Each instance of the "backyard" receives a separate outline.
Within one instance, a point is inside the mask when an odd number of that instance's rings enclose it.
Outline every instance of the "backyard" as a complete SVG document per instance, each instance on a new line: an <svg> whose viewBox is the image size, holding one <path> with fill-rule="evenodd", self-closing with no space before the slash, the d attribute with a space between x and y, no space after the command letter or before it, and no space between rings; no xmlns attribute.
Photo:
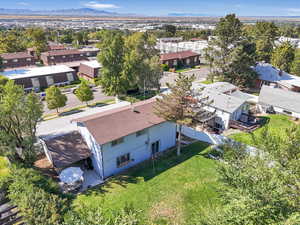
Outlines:
<svg viewBox="0 0 300 225"><path fill-rule="evenodd" d="M130 171L125 174L109 180L105 185L91 190L84 194L80 195L75 199L74 204L80 206L84 203L90 206L100 205L104 207L116 209L123 207L127 204L131 204L136 209L140 210L147 219L157 224L194 224L193 221L198 220L202 215L207 215L216 208L219 204L217 197L217 188L219 185L217 180L216 161L206 158L205 154L209 148L207 144L198 142L184 148L181 156L177 157L174 152L169 153L159 160L155 161L154 166L152 162L148 162Z"/></svg>
<svg viewBox="0 0 300 225"><path fill-rule="evenodd" d="M151 162L145 163L144 165L134 169L121 176L111 179L103 186L91 190L84 194L80 195L75 199L74 204L79 206L83 203L93 206L100 205L108 208L115 209L123 207L127 204L131 204L137 209L141 210L147 219L157 224L167 224L171 221L175 224L194 224L194 222L204 216L208 216L211 211L215 211L220 204L217 189L222 184L218 182L218 177L216 169L217 162L205 157L205 155L209 149L208 144L198 142L186 147L185 147L182 155L178 157L173 153L166 156L162 159L155 161L154 165L155 171ZM293 123L287 116L279 115L269 115L264 117L265 123L269 125L271 132L283 133L284 128L288 128ZM245 133L240 133L229 136L238 141L251 145L253 143L251 134ZM259 134L263 128L255 130L253 134Z"/></svg>
<svg viewBox="0 0 300 225"><path fill-rule="evenodd" d="M268 126L270 132L276 134L280 134L284 135L284 133L285 129L289 127L294 124L295 124L288 116L282 115L277 115L279 114L275 115L272 115L264 116L265 124L264 126L254 131L253 134L249 133L244 133L244 132L231 135L230 138L234 139L235 140L249 145L253 145L253 141L252 137L253 135L257 135L261 132L263 127Z"/></svg>

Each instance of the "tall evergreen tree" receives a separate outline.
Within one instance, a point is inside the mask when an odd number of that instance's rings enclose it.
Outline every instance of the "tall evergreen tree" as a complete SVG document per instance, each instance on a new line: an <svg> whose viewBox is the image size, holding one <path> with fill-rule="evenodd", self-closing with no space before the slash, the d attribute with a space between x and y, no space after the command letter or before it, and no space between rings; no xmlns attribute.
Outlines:
<svg viewBox="0 0 300 225"><path fill-rule="evenodd" d="M197 93L197 97L195 97L195 93L192 87L192 83L196 77L192 76L184 75L179 73L176 79L174 85L167 84L167 85L171 93L163 94L162 93L161 98L157 98L157 101L154 107L156 115L168 121L176 123L178 127L178 134L177 155L180 155L181 151L181 134L183 125L190 126L195 125L195 121L199 125L204 126L209 118L213 117L213 113L210 113L204 110L204 107L209 104L207 98L201 96L201 93Z"/></svg>
<svg viewBox="0 0 300 225"><path fill-rule="evenodd" d="M253 82L257 77L256 73L251 70L251 66L255 66L255 48L253 44L243 36L242 28L242 24L239 20L234 14L229 14L225 18L221 18L216 27L215 32L216 36L209 44L208 48L206 50L205 56L210 65L211 69L210 77L214 80L214 78L223 81L227 81L239 86L244 87L251 86Z"/></svg>

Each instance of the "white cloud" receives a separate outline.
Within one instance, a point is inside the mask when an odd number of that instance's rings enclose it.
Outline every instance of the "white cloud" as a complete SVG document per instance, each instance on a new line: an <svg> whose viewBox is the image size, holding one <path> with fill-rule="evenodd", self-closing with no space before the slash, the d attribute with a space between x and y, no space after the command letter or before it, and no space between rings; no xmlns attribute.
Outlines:
<svg viewBox="0 0 300 225"><path fill-rule="evenodd" d="M289 8L288 10L289 12L300 13L300 8Z"/></svg>
<svg viewBox="0 0 300 225"><path fill-rule="evenodd" d="M119 7L113 4L108 4L100 3L95 1L91 1L83 4L85 7L97 9L106 9L119 8Z"/></svg>
<svg viewBox="0 0 300 225"><path fill-rule="evenodd" d="M23 6L28 6L30 4L26 2L19 2L16 4Z"/></svg>
<svg viewBox="0 0 300 225"><path fill-rule="evenodd" d="M300 8L288 8L287 10L286 8L287 16L299 16L300 14Z"/></svg>

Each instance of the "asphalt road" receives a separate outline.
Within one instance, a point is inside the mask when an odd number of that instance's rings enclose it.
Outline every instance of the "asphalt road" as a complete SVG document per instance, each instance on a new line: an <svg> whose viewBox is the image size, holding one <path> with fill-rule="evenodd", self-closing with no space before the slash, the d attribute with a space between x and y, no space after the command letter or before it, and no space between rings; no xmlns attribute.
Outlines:
<svg viewBox="0 0 300 225"><path fill-rule="evenodd" d="M194 74L196 78L196 81L202 81L206 80L207 77L209 73L209 68L207 67L203 67L199 69L193 69L189 71L185 72L183 72L183 74L192 75ZM161 87L166 87L166 83L170 83L170 84L174 83L174 81L176 77L177 74L172 72L164 72L164 76L161 80Z"/></svg>
<svg viewBox="0 0 300 225"><path fill-rule="evenodd" d="M85 105L85 103L80 102L76 96L72 93L68 93L64 93L66 94L68 99L67 101L67 105L65 107L58 109L61 111ZM196 76L196 80L198 81L202 81L206 80L209 70L207 67L203 67L199 69L193 69L189 71L182 73L190 75L194 74ZM97 87L93 88L94 92L94 100L89 103L93 103L110 99L114 99L113 98L112 96L106 96L101 90L101 88ZM176 73L168 72L164 72L164 76L161 80L161 86L162 88L166 87L166 83L174 83L177 74ZM46 101L44 101L44 115L49 114L56 113L56 110L49 110L47 107Z"/></svg>
<svg viewBox="0 0 300 225"><path fill-rule="evenodd" d="M59 109L59 111L62 111L66 109L74 108L80 106L85 105L85 103L80 102L76 96L71 92L72 93L64 93L66 94L68 99L65 107ZM110 99L114 99L113 98L112 96L106 96L103 92L102 94L101 88L95 87L97 88L93 88L94 92L94 100L88 103L93 103ZM44 105L44 114L47 114L56 113L56 110L49 110L47 107L46 101L43 101Z"/></svg>

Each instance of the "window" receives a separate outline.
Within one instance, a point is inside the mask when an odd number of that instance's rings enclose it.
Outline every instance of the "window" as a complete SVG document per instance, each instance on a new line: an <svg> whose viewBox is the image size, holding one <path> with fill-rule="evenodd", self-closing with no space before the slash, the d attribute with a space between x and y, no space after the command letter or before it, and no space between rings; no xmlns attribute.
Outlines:
<svg viewBox="0 0 300 225"><path fill-rule="evenodd" d="M84 54L80 54L81 58L83 55Z"/></svg>
<svg viewBox="0 0 300 225"><path fill-rule="evenodd" d="M70 57L71 58L73 58L75 56L71 54Z"/></svg>
<svg viewBox="0 0 300 225"><path fill-rule="evenodd" d="M13 59L13 62L18 62L18 59Z"/></svg>
<svg viewBox="0 0 300 225"><path fill-rule="evenodd" d="M223 125L220 124L216 122L215 124L215 128L219 129L223 129Z"/></svg>
<svg viewBox="0 0 300 225"><path fill-rule="evenodd" d="M152 156L153 155L154 155L159 152L159 149L160 141L155 141L157 142L153 142L151 145Z"/></svg>
<svg viewBox="0 0 300 225"><path fill-rule="evenodd" d="M190 63L190 59L187 59L186 62L187 65L191 64Z"/></svg>
<svg viewBox="0 0 300 225"><path fill-rule="evenodd" d="M30 61L31 61L31 58L28 58L25 60Z"/></svg>
<svg viewBox="0 0 300 225"><path fill-rule="evenodd" d="M174 60L173 65L176 66L177 66L178 62L177 64L177 60Z"/></svg>
<svg viewBox="0 0 300 225"><path fill-rule="evenodd" d="M136 137L142 136L143 135L147 133L147 129L142 129L144 130L141 130L137 132L136 133Z"/></svg>
<svg viewBox="0 0 300 225"><path fill-rule="evenodd" d="M130 153L127 153L127 154L117 157L116 162L118 168L125 166L130 162Z"/></svg>
<svg viewBox="0 0 300 225"><path fill-rule="evenodd" d="M54 84L54 80L52 76L46 76L46 80L49 87L50 86Z"/></svg>
<svg viewBox="0 0 300 225"><path fill-rule="evenodd" d="M66 76L67 74L67 78L69 82L75 81L74 80L74 78L73 73L67 73Z"/></svg>
<svg viewBox="0 0 300 225"><path fill-rule="evenodd" d="M4 59L3 64L7 64L7 60L5 60Z"/></svg>
<svg viewBox="0 0 300 225"><path fill-rule="evenodd" d="M52 56L49 58L53 59L56 57Z"/></svg>
<svg viewBox="0 0 300 225"><path fill-rule="evenodd" d="M283 109L283 113L290 115L292 115L292 112L284 110Z"/></svg>
<svg viewBox="0 0 300 225"><path fill-rule="evenodd" d="M66 58L65 54L64 56L63 54L62 58Z"/></svg>
<svg viewBox="0 0 300 225"><path fill-rule="evenodd" d="M118 145L124 142L124 138L120 138L111 142L111 145L114 146Z"/></svg>

